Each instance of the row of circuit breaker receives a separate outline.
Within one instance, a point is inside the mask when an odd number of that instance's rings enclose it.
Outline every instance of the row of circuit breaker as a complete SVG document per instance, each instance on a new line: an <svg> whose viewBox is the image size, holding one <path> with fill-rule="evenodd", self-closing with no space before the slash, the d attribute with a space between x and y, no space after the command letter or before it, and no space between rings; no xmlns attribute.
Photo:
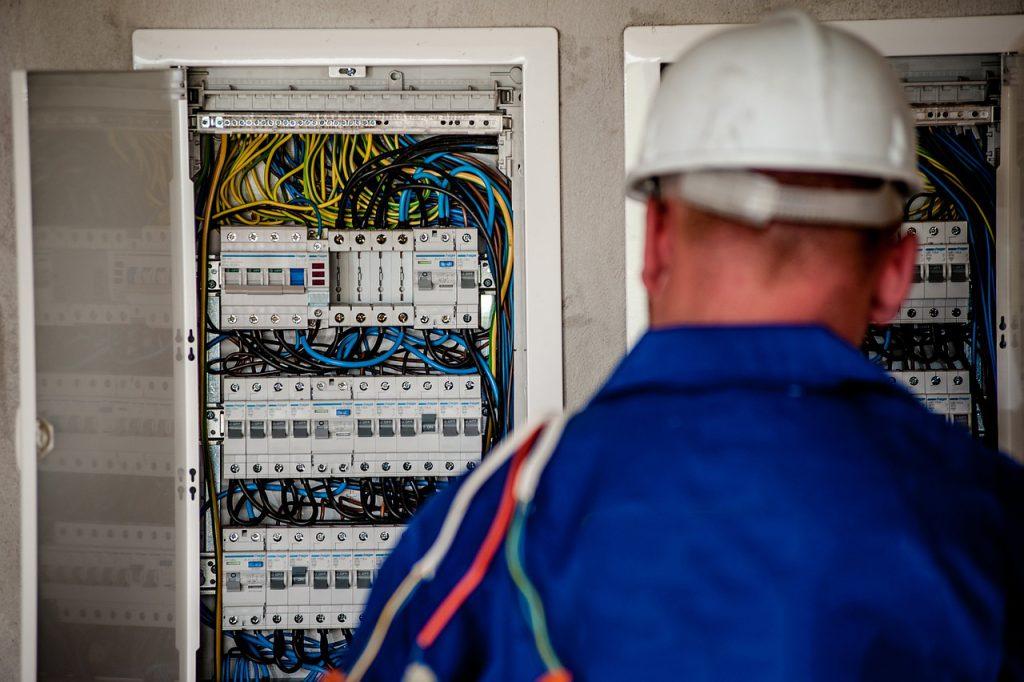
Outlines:
<svg viewBox="0 0 1024 682"><path fill-rule="evenodd" d="M303 629L352 628L359 624L363 608L381 564L398 542L404 526L338 526L315 528L228 528L223 530L223 626L228 629Z"/></svg>
<svg viewBox="0 0 1024 682"><path fill-rule="evenodd" d="M224 416L223 469L225 479L284 478L318 478L352 476L457 476L475 467L481 457L482 408L479 375L454 376L399 376L264 378L224 378L222 388Z"/></svg>
<svg viewBox="0 0 1024 682"><path fill-rule="evenodd" d="M492 278L482 277L476 228L435 228L372 230L330 230L323 239L308 239L305 227L223 227L221 233L219 286L221 290L221 329L291 329L319 323L325 326L405 326L420 329L480 328L481 279L486 286Z"/></svg>
<svg viewBox="0 0 1024 682"><path fill-rule="evenodd" d="M970 373L965 370L921 370L919 371L890 371L890 376L909 390L932 411L943 416L949 421L970 428L971 412Z"/></svg>
<svg viewBox="0 0 1024 682"><path fill-rule="evenodd" d="M967 225L965 221L905 222L901 229L904 234L913 234L917 236L919 246L913 282L896 322L911 323L964 323L968 321L970 276L971 277Z"/></svg>

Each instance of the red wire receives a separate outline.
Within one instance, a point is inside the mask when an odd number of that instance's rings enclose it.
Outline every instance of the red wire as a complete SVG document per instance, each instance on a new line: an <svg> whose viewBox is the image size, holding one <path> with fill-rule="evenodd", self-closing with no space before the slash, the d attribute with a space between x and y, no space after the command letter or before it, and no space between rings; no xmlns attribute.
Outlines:
<svg viewBox="0 0 1024 682"><path fill-rule="evenodd" d="M539 427L527 440L514 455L496 513L483 542L468 570L441 603L418 634L416 642L421 650L429 648L465 602L481 582L501 545L510 524L515 505L513 494L514 483L521 466L544 427Z"/></svg>

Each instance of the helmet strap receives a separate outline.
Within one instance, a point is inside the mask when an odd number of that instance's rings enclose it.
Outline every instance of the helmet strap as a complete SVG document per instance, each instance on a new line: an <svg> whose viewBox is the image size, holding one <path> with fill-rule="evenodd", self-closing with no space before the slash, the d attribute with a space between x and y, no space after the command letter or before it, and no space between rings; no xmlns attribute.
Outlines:
<svg viewBox="0 0 1024 682"><path fill-rule="evenodd" d="M760 227L765 227L773 221L856 227L867 229L885 228L900 222L904 213L904 196L890 181L874 189L835 189L782 184L768 175L746 170L711 170L691 172L661 179L663 194L674 195L702 209Z"/></svg>

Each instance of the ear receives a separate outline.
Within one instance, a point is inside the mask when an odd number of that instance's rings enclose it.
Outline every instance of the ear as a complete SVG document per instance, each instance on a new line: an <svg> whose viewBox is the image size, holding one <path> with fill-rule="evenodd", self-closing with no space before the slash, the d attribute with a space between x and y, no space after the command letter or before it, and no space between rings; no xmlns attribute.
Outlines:
<svg viewBox="0 0 1024 682"><path fill-rule="evenodd" d="M652 196L647 201L646 227L644 247L644 262L642 277L649 299L655 299L666 283L672 258L673 244L667 213L669 206L659 198Z"/></svg>
<svg viewBox="0 0 1024 682"><path fill-rule="evenodd" d="M870 321L876 324L885 324L896 316L910 288L916 268L917 254L917 242L915 234L902 235L895 244L882 252L883 262L879 264L870 306Z"/></svg>

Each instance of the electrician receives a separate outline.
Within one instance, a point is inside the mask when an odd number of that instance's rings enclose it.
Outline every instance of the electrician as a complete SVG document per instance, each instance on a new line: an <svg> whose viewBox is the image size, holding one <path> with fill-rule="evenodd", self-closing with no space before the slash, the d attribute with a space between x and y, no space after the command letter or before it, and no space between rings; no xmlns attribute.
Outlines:
<svg viewBox="0 0 1024 682"><path fill-rule="evenodd" d="M355 644L350 680L847 680L1024 679L1024 533L1024 475L1021 468L922 407L857 350L867 325L892 319L911 283L916 241L898 235L904 197L920 185L915 164L915 133L900 85L884 60L862 41L789 10L753 26L724 31L694 47L664 72L629 192L648 201L644 280L652 326L586 407L567 420L527 429L488 456L475 472L425 506L381 570Z"/></svg>

